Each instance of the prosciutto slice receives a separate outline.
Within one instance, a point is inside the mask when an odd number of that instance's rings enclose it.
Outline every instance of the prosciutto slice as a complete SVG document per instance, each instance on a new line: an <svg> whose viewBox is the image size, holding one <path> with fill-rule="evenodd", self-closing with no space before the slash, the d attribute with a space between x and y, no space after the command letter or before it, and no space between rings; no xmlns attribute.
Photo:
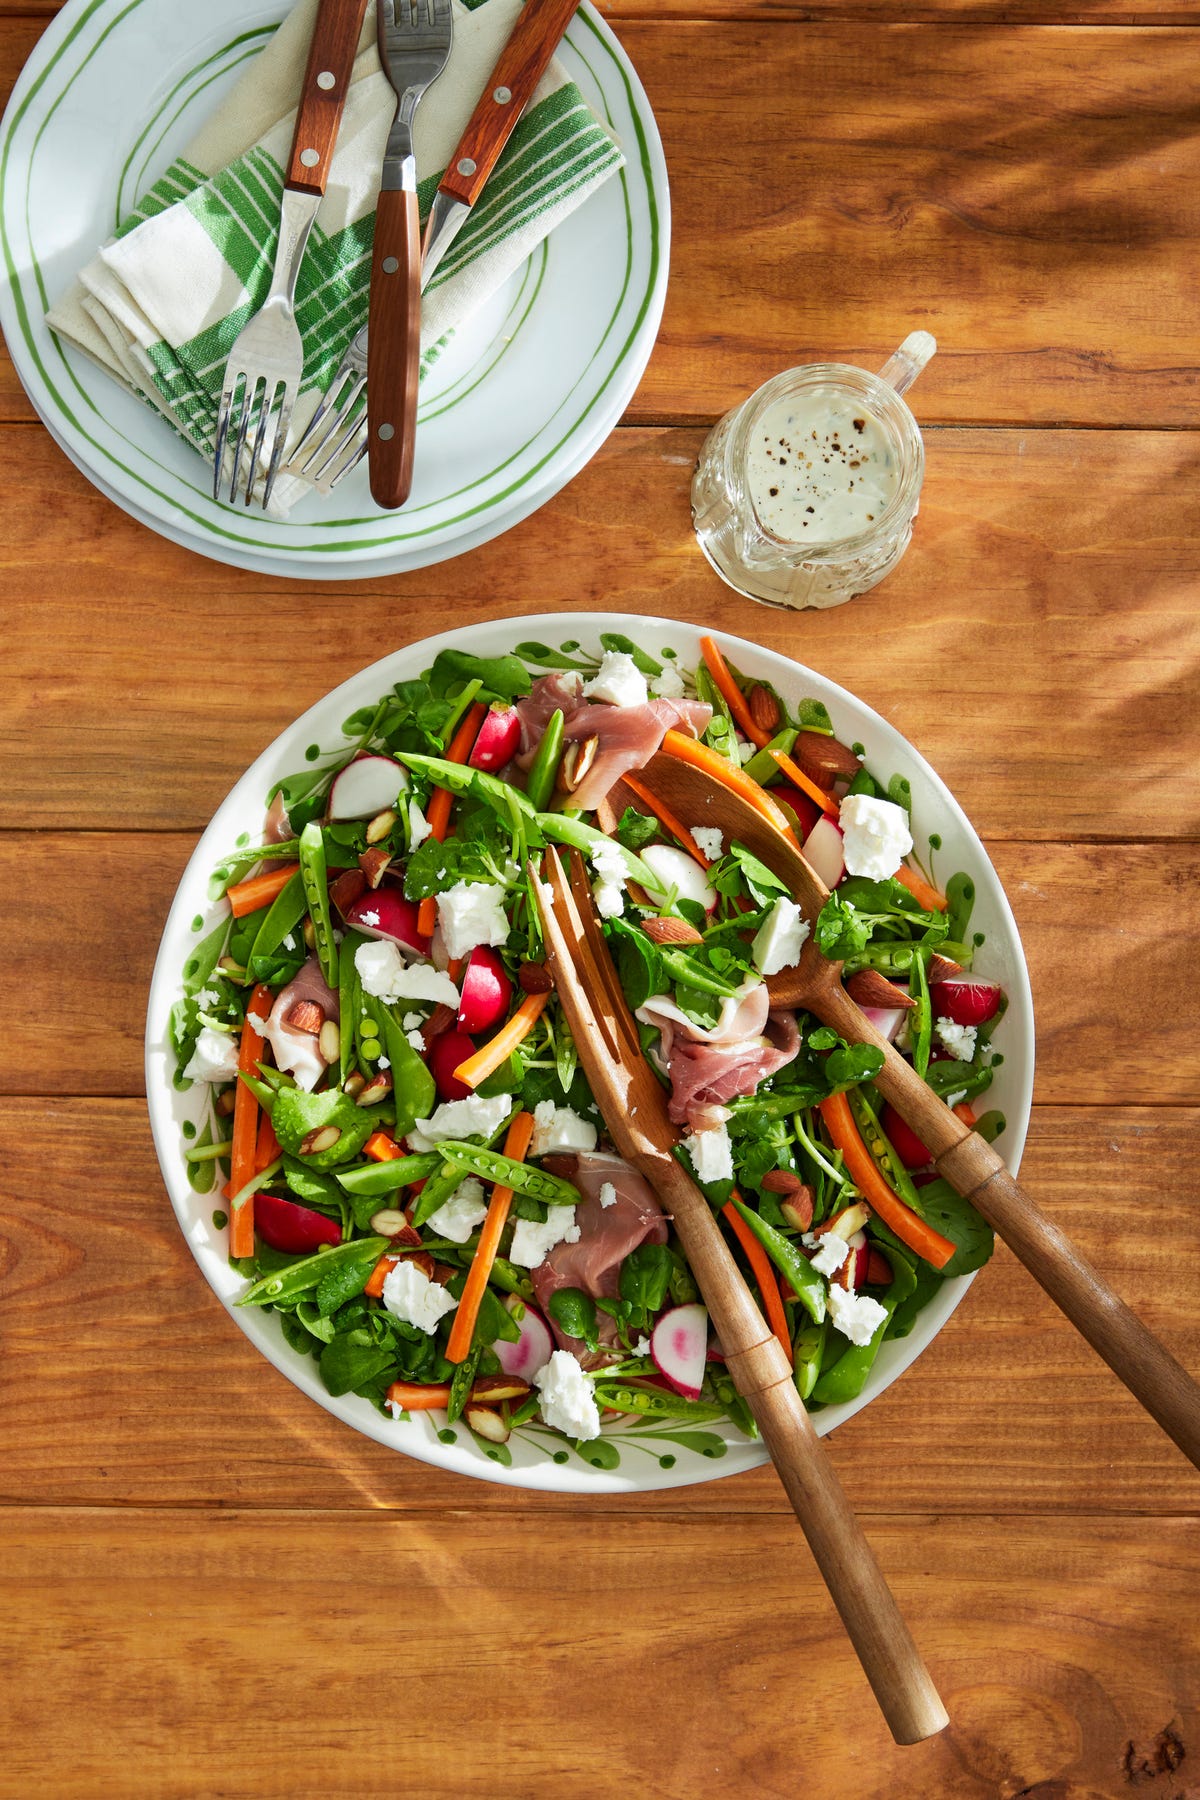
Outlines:
<svg viewBox="0 0 1200 1800"><path fill-rule="evenodd" d="M793 1013L770 1013L766 983L748 981L723 1004L717 1024L707 1028L694 1023L667 995L653 997L638 1009L637 1018L661 1031L660 1056L667 1069L672 1089L668 1109L671 1120L699 1132L720 1121L723 1102L754 1092L759 1083L794 1059L800 1047L800 1035Z"/></svg>
<svg viewBox="0 0 1200 1800"><path fill-rule="evenodd" d="M589 1356L583 1341L565 1334L549 1314L548 1303L553 1294L563 1287L577 1287L595 1298L617 1298L620 1263L643 1243L666 1243L669 1226L655 1195L643 1177L623 1159L603 1152L580 1152L544 1158L544 1165L573 1183L584 1197L574 1215L581 1234L576 1243L559 1243L530 1275L538 1303L547 1316L560 1347L571 1351L586 1367L604 1357ZM615 1343L616 1323L607 1314L599 1315L600 1342ZM606 1207L600 1202L604 1184L611 1184L617 1198Z"/></svg>
<svg viewBox="0 0 1200 1800"><path fill-rule="evenodd" d="M667 729L684 729L699 737L711 721L711 707L702 702L676 699L654 699L633 707L585 698L579 674L569 671L553 673L536 681L528 695L514 703L521 725L521 745L515 760L518 769L528 769L552 713L560 709L564 715L564 743L598 738L597 754L588 773L572 797L572 806L592 812L622 774L641 768L660 747Z"/></svg>
<svg viewBox="0 0 1200 1800"><path fill-rule="evenodd" d="M294 1075L298 1086L306 1091L312 1091L327 1065L319 1047L319 1025L316 1032L303 1031L287 1023L289 1014L299 1001L309 1001L321 1008L324 1019L339 1019L339 1000L324 979L316 956L309 959L290 983L279 994L265 1023L263 1037L271 1044L277 1068Z"/></svg>

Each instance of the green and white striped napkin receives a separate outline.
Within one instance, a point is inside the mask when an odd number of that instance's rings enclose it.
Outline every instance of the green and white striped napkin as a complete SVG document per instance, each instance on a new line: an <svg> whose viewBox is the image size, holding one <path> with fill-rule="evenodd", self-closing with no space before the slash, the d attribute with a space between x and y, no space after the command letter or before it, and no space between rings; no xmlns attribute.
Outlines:
<svg viewBox="0 0 1200 1800"><path fill-rule="evenodd" d="M48 324L157 409L211 462L223 372L232 343L269 288L277 241L282 187L317 0L300 0L213 118L150 190L48 315ZM623 165L623 153L558 62L552 62L480 197L422 299L422 374L452 333L518 268L540 241ZM302 388L293 419L292 440L299 436L327 386L351 337L366 320L374 216L383 152L396 98L378 63L373 0L368 9L328 185L300 271L295 309L306 351ZM415 138L422 216L427 212L443 171L519 12L520 0L455 0L454 45L449 66L417 108ZM283 515L310 489L290 474L278 481L270 510Z"/></svg>

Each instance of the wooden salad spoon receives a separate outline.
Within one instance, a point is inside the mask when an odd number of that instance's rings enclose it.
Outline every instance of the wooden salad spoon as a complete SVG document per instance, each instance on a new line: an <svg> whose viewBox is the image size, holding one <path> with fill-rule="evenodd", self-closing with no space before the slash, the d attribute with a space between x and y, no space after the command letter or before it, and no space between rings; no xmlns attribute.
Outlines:
<svg viewBox="0 0 1200 1800"><path fill-rule="evenodd" d="M716 826L727 843L739 842L783 881L813 928L798 964L767 981L773 1007L807 1010L849 1042L871 1044L883 1054L884 1064L873 1083L928 1148L938 1173L973 1204L1073 1324L1195 1466L1200 1467L1200 1387L1084 1259L1066 1235L1034 1206L993 1148L961 1120L872 1025L842 985L840 963L825 958L814 943L816 918L830 894L799 850L747 800L680 758L660 751L639 775L639 782L687 826Z"/></svg>
<svg viewBox="0 0 1200 1800"><path fill-rule="evenodd" d="M546 852L547 883L533 882L557 997L607 1129L620 1155L643 1175L671 1218L719 1339L729 1375L750 1408L894 1738L903 1745L921 1741L947 1726L947 1713L795 1386L791 1357L764 1320L716 1222L706 1197L673 1154L680 1135L669 1120L663 1089L642 1054L638 1032L593 910L591 891L578 852L572 852L569 887L556 851Z"/></svg>

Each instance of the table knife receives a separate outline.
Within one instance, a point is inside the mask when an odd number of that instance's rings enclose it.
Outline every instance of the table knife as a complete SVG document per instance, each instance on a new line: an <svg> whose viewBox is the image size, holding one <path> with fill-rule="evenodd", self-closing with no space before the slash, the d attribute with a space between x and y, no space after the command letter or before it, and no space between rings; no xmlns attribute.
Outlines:
<svg viewBox="0 0 1200 1800"><path fill-rule="evenodd" d="M499 156L535 90L578 7L580 0L528 0L486 83L480 99L447 166L426 225L422 250L421 286L423 291L479 196Z"/></svg>

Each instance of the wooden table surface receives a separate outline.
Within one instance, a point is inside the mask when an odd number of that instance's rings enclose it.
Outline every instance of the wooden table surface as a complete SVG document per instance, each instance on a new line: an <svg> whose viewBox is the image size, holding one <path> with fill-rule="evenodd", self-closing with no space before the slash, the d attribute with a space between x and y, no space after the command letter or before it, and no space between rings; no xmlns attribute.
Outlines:
<svg viewBox="0 0 1200 1800"><path fill-rule="evenodd" d="M1200 16L1167 0L617 0L604 8L645 82L665 141L674 213L671 284L657 349L622 425L560 496L499 541L422 573L309 588L227 568L176 548L125 516L77 474L35 418L7 361L0 368L3 665L0 895L7 951L1 1108L0 1795L413 1796L418 1800L541 1800L542 1796L848 1800L1194 1800L1200 1793L1200 1480L1003 1248L920 1363L831 1440L834 1460L952 1713L945 1734L913 1750L891 1744L771 1470L637 1499L536 1496L441 1475L347 1431L265 1366L209 1293L175 1225L150 1144L143 1099L142 1030L150 963L175 885L203 825L244 766L310 701L385 651L468 618L564 606L661 613L755 636L853 689L901 729L944 775L981 832L1015 909L1031 968L1038 1026L1037 1098L1022 1177L1187 1368L1200 1372L1196 1131L1200 1100L1197 717L1200 438L1197 434ZM928 477L914 544L899 572L869 595L831 613L784 615L737 598L709 570L690 536L689 474L707 424L773 372L820 355L876 365L916 325L941 343L912 398L927 432ZM0 70L10 86L54 6L2 0Z"/></svg>

